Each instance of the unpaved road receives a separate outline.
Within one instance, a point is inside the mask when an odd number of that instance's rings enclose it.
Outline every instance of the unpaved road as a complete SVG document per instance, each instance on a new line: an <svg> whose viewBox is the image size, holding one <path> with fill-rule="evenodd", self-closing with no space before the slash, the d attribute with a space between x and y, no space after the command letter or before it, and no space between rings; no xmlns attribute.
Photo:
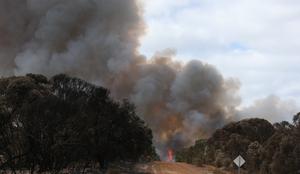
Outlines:
<svg viewBox="0 0 300 174"><path fill-rule="evenodd" d="M198 167L184 163L160 162L152 162L154 163L146 164L145 164L137 166L138 171L140 172L152 174L214 174L216 170L215 168L209 166L199 167ZM225 173L223 174L231 174L229 173L223 172Z"/></svg>

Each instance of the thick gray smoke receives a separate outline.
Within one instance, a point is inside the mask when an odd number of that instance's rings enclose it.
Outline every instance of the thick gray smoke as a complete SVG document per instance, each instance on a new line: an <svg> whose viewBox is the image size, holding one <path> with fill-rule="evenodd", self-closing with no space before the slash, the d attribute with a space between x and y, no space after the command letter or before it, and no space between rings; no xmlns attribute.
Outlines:
<svg viewBox="0 0 300 174"><path fill-rule="evenodd" d="M22 74L30 72L37 73L42 73L48 75L53 75L59 72L64 72L82 77L91 81L100 81L104 83L110 80L111 76L127 69L137 61L136 49L139 43L137 37L143 33L143 22L140 18L139 11L134 0L112 0L108 1L102 0L0 0L0 34L1 40L0 44L1 54L1 73L5 75L14 74Z"/></svg>
<svg viewBox="0 0 300 174"><path fill-rule="evenodd" d="M240 84L232 79L226 79L212 66L199 61L193 61L183 64L172 60L173 50L168 50L156 53L153 57L147 59L138 53L139 37L145 32L140 8L135 0L0 0L0 75L4 76L13 75L22 75L28 73L39 73L49 76L60 73L66 73L106 87L110 89L113 97L117 99L128 98L135 103L138 112L154 131L155 143L158 149L163 152L168 148L178 148L192 143L197 138L208 136L214 130L233 118L236 106L241 102L237 93Z"/></svg>

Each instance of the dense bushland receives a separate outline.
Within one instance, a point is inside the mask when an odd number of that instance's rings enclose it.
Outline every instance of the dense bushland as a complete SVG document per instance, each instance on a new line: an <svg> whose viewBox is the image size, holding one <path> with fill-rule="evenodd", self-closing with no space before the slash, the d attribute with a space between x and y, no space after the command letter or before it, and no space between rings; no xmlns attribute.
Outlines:
<svg viewBox="0 0 300 174"><path fill-rule="evenodd" d="M123 161L151 160L155 155L154 149L152 143L152 132L136 114L134 106L126 100L121 102L112 100L107 89L90 84L82 80L64 75L56 75L49 80L45 77L41 75L29 74L25 76L4 78L0 79L0 170L8 170L12 171L23 170L28 170L31 172L49 172L56 173L64 169L76 167L84 168L93 165L106 168L109 162Z"/></svg>
<svg viewBox="0 0 300 174"><path fill-rule="evenodd" d="M209 139L196 141L194 146L181 150L176 153L176 161L182 161L198 165L207 164L212 164L223 168L232 169L236 167L232 162L238 155L242 155L245 158L246 162L243 168L245 173L254 174L296 174L300 172L300 113L294 116L293 123L286 122L276 123L273 125L263 119L253 118L255 119L248 119L228 124L221 129L216 130L214 134Z"/></svg>

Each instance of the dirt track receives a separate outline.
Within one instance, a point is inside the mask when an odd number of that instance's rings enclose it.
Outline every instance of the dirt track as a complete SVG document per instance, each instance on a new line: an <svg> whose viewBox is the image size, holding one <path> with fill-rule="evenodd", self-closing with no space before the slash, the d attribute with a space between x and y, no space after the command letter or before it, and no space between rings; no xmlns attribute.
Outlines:
<svg viewBox="0 0 300 174"><path fill-rule="evenodd" d="M184 163L180 163L160 162L153 162L153 163L141 165L137 166L137 167L140 172L152 174L214 174L215 169L212 167L207 166L203 167L198 167ZM230 173L225 173L224 171L224 174L228 174Z"/></svg>

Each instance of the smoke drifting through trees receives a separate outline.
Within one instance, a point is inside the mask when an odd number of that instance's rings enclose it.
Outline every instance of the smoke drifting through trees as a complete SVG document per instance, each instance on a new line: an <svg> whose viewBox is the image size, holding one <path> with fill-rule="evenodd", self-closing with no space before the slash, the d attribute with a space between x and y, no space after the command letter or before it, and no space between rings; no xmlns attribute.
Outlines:
<svg viewBox="0 0 300 174"><path fill-rule="evenodd" d="M213 66L197 61L191 61L184 65L172 60L173 52L169 50L158 53L149 60L138 53L139 38L144 32L145 27L142 17L140 8L135 0L112 0L108 1L100 0L0 0L0 75L4 76L13 75L22 75L28 73L38 73L50 76L60 73L64 73L84 79L110 89L114 98L119 99L127 98L135 104L138 112L154 131L155 144L163 153L167 147L176 148L193 143L194 139L202 136L206 136L229 120L234 118L236 106L240 105L240 99L237 93L240 84L232 79L225 79Z"/></svg>

